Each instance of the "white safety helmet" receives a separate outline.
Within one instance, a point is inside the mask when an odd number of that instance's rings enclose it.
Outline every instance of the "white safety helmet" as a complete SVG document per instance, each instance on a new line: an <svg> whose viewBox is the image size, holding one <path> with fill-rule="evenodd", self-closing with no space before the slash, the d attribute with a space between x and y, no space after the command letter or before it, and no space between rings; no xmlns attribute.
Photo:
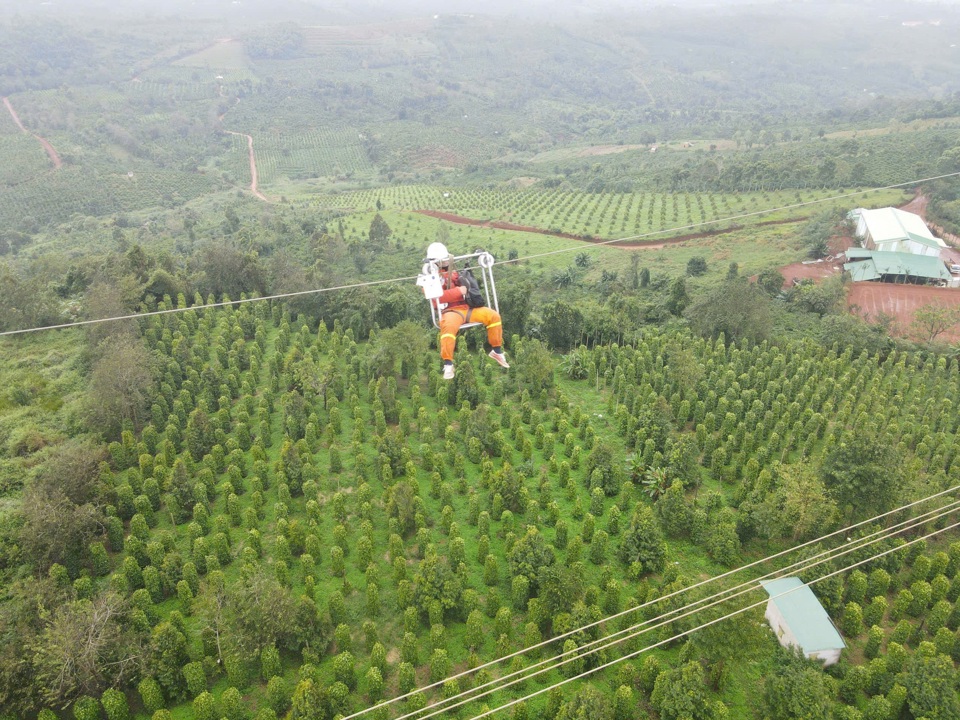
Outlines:
<svg viewBox="0 0 960 720"><path fill-rule="evenodd" d="M444 244L439 242L434 242L429 245L427 249L426 258L429 262L445 265L451 256L448 250Z"/></svg>

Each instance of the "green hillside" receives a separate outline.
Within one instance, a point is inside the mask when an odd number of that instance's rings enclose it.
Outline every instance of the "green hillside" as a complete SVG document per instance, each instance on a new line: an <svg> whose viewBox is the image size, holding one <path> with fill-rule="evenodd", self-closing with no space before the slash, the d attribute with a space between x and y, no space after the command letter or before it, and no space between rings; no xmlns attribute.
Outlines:
<svg viewBox="0 0 960 720"><path fill-rule="evenodd" d="M315 720L509 717L513 720L960 720L960 610L958 302L943 288L910 316L851 307L854 290L835 259L853 243L850 209L909 205L926 216L943 238L960 232L960 56L954 45L959 14L954 4L778 2L637 6L488 3L481 14L454 0L444 8L355 3L79 0L0 7L0 278L0 720ZM492 253L509 371L488 359L481 329L460 337L452 382L441 379L437 334L414 278L432 241L458 254L481 248ZM795 574L811 587L846 642L838 663L827 668L782 649L765 621L762 579Z"/></svg>
<svg viewBox="0 0 960 720"><path fill-rule="evenodd" d="M224 310L180 313L143 321L137 342L120 326L101 339L90 389L123 436L105 448L69 441L51 448L26 494L20 543L11 559L33 565L47 581L21 577L4 630L34 648L31 686L5 687L5 703L55 706L104 682L143 679L127 701L138 718L185 703L202 717L207 705L235 712L320 717L353 711L645 602L849 522L957 484L956 363L895 353L882 360L806 343L730 348L679 332L650 331L623 347L581 348L558 362L539 341L512 339L508 374L462 344L456 381L441 385L418 328L402 324L358 345L350 331L320 329L264 302ZM919 708L944 679L919 669L956 653L958 546L920 543L814 586L854 649L823 702L865 706L896 702ZM531 705L590 702L602 718L612 707L666 709L693 666L711 680L700 691L716 711L746 717L776 691L760 672L803 673L795 661L777 660L772 638L751 622L738 622L738 648L700 632L597 676L590 685ZM116 608L90 666L72 668L59 685L66 642L107 605ZM443 687L449 695L621 628L617 621ZM702 612L650 636L575 661L580 672L715 616ZM38 591L59 598L52 625L44 631L24 603ZM571 669L549 672L484 702L492 706L570 676ZM118 386L103 371L149 357L148 369ZM107 661L135 647L144 654L135 669ZM441 698L429 691L403 702L404 712ZM648 619L679 606L649 604ZM10 396L9 406L42 401L35 399ZM64 486L50 485L53 467ZM754 570L773 571L787 559ZM724 606L741 607L756 594Z"/></svg>

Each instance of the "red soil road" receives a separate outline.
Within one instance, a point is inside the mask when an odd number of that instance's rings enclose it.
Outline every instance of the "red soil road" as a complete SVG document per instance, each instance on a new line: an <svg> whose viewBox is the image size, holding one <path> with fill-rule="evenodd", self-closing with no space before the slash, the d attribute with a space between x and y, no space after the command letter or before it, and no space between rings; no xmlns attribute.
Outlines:
<svg viewBox="0 0 960 720"><path fill-rule="evenodd" d="M680 244L691 240L702 239L740 230L743 226L736 226L727 228L684 235L661 240L627 240L605 239L548 230L530 226L525 226L503 221L473 219L445 212L429 210L416 210L417 213L454 223L480 227L541 234L568 239L577 240L594 244L606 244L611 247L626 249L661 249L668 245ZM802 219L781 220L762 222L757 225L773 225L798 222Z"/></svg>
<svg viewBox="0 0 960 720"><path fill-rule="evenodd" d="M938 234L951 247L941 251L941 258L948 262L960 264L960 237L947 232L938 226L934 224L927 218L926 211L929 201L926 196L918 192L912 200L900 209L916 214L920 216L934 232Z"/></svg>
<svg viewBox="0 0 960 720"><path fill-rule="evenodd" d="M31 134L42 146L48 155L53 164L55 169L60 169L63 163L55 149L46 139L38 135L31 133L25 128L11 103L8 97L4 97L3 102L17 125L25 134Z"/></svg>
<svg viewBox="0 0 960 720"><path fill-rule="evenodd" d="M224 131L230 134L244 137L247 139L251 179L251 183L250 188L253 194L262 201L269 202L268 198L261 193L258 188L258 175L253 144L253 139L251 135L241 133L232 131Z"/></svg>

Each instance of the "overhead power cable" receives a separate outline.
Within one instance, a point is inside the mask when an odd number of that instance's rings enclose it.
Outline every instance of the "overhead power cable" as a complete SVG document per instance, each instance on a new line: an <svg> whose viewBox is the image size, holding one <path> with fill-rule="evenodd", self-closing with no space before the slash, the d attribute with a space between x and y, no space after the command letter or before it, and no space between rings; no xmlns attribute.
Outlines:
<svg viewBox="0 0 960 720"><path fill-rule="evenodd" d="M750 610L764 605L771 600L778 599L798 590L802 585L762 600L745 606L719 617L655 643L556 683L508 702L502 705L474 716L469 720L479 720L567 684L578 680L681 638ZM848 571L902 549L923 541L947 531L960 527L960 521L909 541L898 547L889 549L826 574L805 584L809 586Z"/></svg>
<svg viewBox="0 0 960 720"><path fill-rule="evenodd" d="M858 528L875 523L893 515L960 490L960 484L886 512L787 549L670 593L653 600L630 608L592 623L579 627L461 673L383 702L378 705L348 716L343 720L352 720L377 707L382 707L400 701L416 693L438 687L448 680L454 680L494 666L543 647L638 611L653 604L662 602L749 569L840 535L847 535ZM891 530L887 529L872 534L880 535ZM933 511L928 511L925 515L942 510L944 506ZM854 542L861 542L871 536L867 536ZM524 668L525 672L538 666ZM820 557L822 553L807 561ZM721 593L728 593L732 590L725 590ZM449 702L452 698L447 698L444 702ZM904 522L913 522L915 518ZM708 598L699 602L706 602Z"/></svg>
<svg viewBox="0 0 960 720"><path fill-rule="evenodd" d="M798 208L820 204L879 191L901 188L952 177L960 176L960 171L881 187L874 188L761 210L652 231L642 234L617 238L599 242L593 242L586 246L573 246L496 262L495 265L506 265L573 251L587 252L602 246L654 237L684 230L690 230ZM154 316L235 306L248 303L274 300L375 286L416 280L417 276L406 276L373 281L247 298L231 301L204 304L181 308L174 308L101 318L0 332L0 337L20 335L48 330L58 330L110 322L130 320Z"/></svg>
<svg viewBox="0 0 960 720"><path fill-rule="evenodd" d="M713 607L729 602L737 597L759 590L758 583L771 577L791 571L804 572L892 537L896 534L911 530L956 512L960 507L960 501L955 501L922 516L905 522L888 530L884 530L854 541L849 545L814 556L729 589L669 611L649 620L590 642L526 668L514 672L440 701L417 711L398 716L395 720L406 720L415 716L424 720L561 667L579 659L610 648L675 622L698 614ZM665 598L658 598L649 604L661 603Z"/></svg>
<svg viewBox="0 0 960 720"><path fill-rule="evenodd" d="M0 337L18 335L48 330L55 330L93 325L109 322L138 319L148 317L236 306L248 303L274 300L348 290L407 281L416 280L417 276L404 277L373 281L330 287L283 293L266 296L253 297L221 302L151 311L101 318L97 318L61 324L0 332Z"/></svg>
<svg viewBox="0 0 960 720"><path fill-rule="evenodd" d="M659 616L620 631L602 637L576 648L461 693L442 700L416 712L400 716L395 720L406 720L414 715L423 720L558 668L576 660L610 648L680 620L690 617L740 596L759 589L757 583L788 571L803 572L857 551L875 543L888 539L897 533L908 531L956 512L960 507L960 501L956 501L930 513L927 517L915 518L893 531L884 531L856 540L854 544L839 548L840 552L829 551L751 580L729 589L666 612ZM650 604L661 603L665 598L658 598ZM433 708L439 708L432 713L422 714ZM456 699L461 701L454 704L449 704ZM466 697L470 692L477 694Z"/></svg>

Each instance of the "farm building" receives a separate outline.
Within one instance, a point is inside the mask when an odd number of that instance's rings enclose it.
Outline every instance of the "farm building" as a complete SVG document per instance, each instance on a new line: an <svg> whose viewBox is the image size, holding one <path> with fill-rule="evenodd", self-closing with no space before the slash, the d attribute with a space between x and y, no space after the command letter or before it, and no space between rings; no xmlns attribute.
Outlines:
<svg viewBox="0 0 960 720"><path fill-rule="evenodd" d="M898 283L950 285L952 277L945 264L937 257L913 254L905 252L883 252L864 249L853 248L846 251L847 262L843 266L845 271L849 272L853 281L876 281Z"/></svg>
<svg viewBox="0 0 960 720"><path fill-rule="evenodd" d="M941 249L947 247L943 240L934 237L920 216L891 207L871 210L865 209L854 210L850 215L857 223L855 235L860 239L866 249L887 252L907 253L923 256L939 257Z"/></svg>
<svg viewBox="0 0 960 720"><path fill-rule="evenodd" d="M810 588L796 576L760 582L770 597L765 614L766 619L784 647L794 646L800 648L806 657L821 660L826 665L835 664L846 645L824 609Z"/></svg>

